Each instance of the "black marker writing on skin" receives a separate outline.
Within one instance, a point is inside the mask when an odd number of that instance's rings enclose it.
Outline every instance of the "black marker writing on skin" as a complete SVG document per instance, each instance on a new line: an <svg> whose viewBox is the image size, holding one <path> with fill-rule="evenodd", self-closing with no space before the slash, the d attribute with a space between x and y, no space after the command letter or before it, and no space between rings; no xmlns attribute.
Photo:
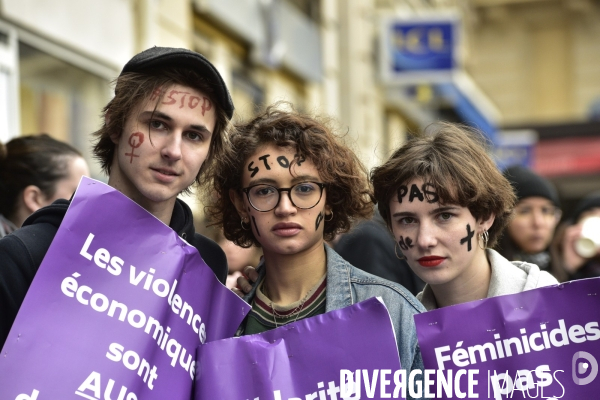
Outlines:
<svg viewBox="0 0 600 400"><path fill-rule="evenodd" d="M259 170L259 168L257 167L253 167L254 162L253 161L249 163L247 168L249 169L247 170L251 172L251 178L254 177Z"/></svg>
<svg viewBox="0 0 600 400"><path fill-rule="evenodd" d="M296 164L299 166L301 166L301 164L305 161L306 161L304 157L298 154L295 154L294 157L298 160Z"/></svg>
<svg viewBox="0 0 600 400"><path fill-rule="evenodd" d="M323 218L323 213L319 213L317 216L316 221L316 229L317 231L319 227L324 217Z"/></svg>
<svg viewBox="0 0 600 400"><path fill-rule="evenodd" d="M412 184L411 186L409 198L409 202L413 202L414 198L416 197L422 202L424 198L422 192L421 192L416 184Z"/></svg>
<svg viewBox="0 0 600 400"><path fill-rule="evenodd" d="M463 244L466 242L468 242L467 247L468 247L468 251L471 251L472 247L472 238L474 235L474 231L471 231L470 225L468 223L466 227L467 231L467 236L461 239L459 243Z"/></svg>
<svg viewBox="0 0 600 400"><path fill-rule="evenodd" d="M289 160L284 156L279 156L277 159L277 161L281 167L285 168L289 168Z"/></svg>
<svg viewBox="0 0 600 400"><path fill-rule="evenodd" d="M403 250L407 250L414 247L412 239L409 237L404 238L403 236L400 236L398 243L401 249Z"/></svg>
<svg viewBox="0 0 600 400"><path fill-rule="evenodd" d="M252 216L252 220L257 234L259 237L261 236L257 226L256 221L254 216Z"/></svg>
<svg viewBox="0 0 600 400"><path fill-rule="evenodd" d="M410 195L407 185L400 185L397 190L397 194L398 202L402 204L402 199L409 193L408 201L412 203L416 197L420 201L424 201L425 198L428 203L433 203L439 201L439 196L435 190L434 185L430 183L426 183L421 186L421 191L416 184L412 184L410 190Z"/></svg>
<svg viewBox="0 0 600 400"><path fill-rule="evenodd" d="M264 164L266 169L269 170L271 169L267 161L267 158L271 156L268 154L267 154L258 158L258 159L263 161Z"/></svg>
<svg viewBox="0 0 600 400"><path fill-rule="evenodd" d="M429 183L424 183L422 186L422 190L424 193L428 203L433 203L438 201L439 197L436 191L435 192L435 187L433 184ZM430 191L428 188L431 187Z"/></svg>
<svg viewBox="0 0 600 400"><path fill-rule="evenodd" d="M397 195L399 204L400 203L402 203L402 198L407 194L408 190L407 186L404 185L400 185L397 190Z"/></svg>

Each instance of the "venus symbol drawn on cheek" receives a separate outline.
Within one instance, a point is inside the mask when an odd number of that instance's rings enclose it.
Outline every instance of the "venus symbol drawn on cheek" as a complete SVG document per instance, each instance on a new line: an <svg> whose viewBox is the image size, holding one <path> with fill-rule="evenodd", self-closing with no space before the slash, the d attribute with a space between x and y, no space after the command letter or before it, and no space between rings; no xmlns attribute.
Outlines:
<svg viewBox="0 0 600 400"><path fill-rule="evenodd" d="M144 141L144 134L140 132L136 132L132 134L131 134L128 141L129 145L132 147L131 152L132 153L125 153L126 156L130 156L130 163L132 163L133 157L138 157L140 156L134 153L135 149L141 146L141 145Z"/></svg>

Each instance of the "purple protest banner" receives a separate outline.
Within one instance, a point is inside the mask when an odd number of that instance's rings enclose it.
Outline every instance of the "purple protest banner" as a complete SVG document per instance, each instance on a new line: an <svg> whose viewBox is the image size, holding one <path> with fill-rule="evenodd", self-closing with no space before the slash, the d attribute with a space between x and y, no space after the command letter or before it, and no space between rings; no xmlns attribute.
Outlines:
<svg viewBox="0 0 600 400"><path fill-rule="evenodd" d="M91 400L190 399L196 367L195 352L200 343L231 337L249 310L249 306L220 283L194 247L185 242L170 228L118 191L100 182L83 178L60 227L38 271L6 341L0 359L0 398L24 400L86 399Z"/></svg>
<svg viewBox="0 0 600 400"><path fill-rule="evenodd" d="M259 400L340 399L340 378L342 369L351 374L360 369L368 372L369 382L365 382L361 375L363 396L370 398L379 398L382 389L391 395L394 389L392 374L401 370L394 332L387 309L376 297L348 307L286 325L264 333L212 342L198 348L198 367L195 391L195 400L223 399L234 400ZM381 388L382 377L373 371L387 374L388 387ZM361 397L350 394L347 399ZM368 397L370 389L375 392Z"/></svg>
<svg viewBox="0 0 600 400"><path fill-rule="evenodd" d="M436 370L430 390L438 398L458 398L458 393L467 394L462 398L509 399L557 398L572 399L588 399L597 398L600 387L600 378L598 374L598 359L600 355L600 278L594 278L526 291L521 293L491 298L439 309L415 316L418 338L426 369ZM449 381L450 389L440 383L439 378Z"/></svg>

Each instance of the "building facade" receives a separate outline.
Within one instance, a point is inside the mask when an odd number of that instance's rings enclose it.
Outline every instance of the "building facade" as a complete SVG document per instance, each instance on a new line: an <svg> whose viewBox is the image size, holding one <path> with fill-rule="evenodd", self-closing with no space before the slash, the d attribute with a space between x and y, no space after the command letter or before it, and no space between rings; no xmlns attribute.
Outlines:
<svg viewBox="0 0 600 400"><path fill-rule="evenodd" d="M101 120L100 109L112 95L109 82L117 76L123 64L137 52L154 45L191 48L206 55L221 72L231 91L236 107L235 119L250 118L256 111L276 101L289 101L299 110L330 115L339 121L339 126L369 168L382 162L410 131L416 131L439 119L463 122L483 129L498 146L504 132L534 132L528 162L558 182L565 177L583 176L582 182L600 171L600 165L583 170L566 166L564 170L549 172L544 170L549 152L544 149L545 141L569 138L569 126L584 124L589 141L599 135L589 124L600 117L600 1L592 0L107 0L0 0L0 140L27 133L47 132L78 147L90 161L90 133L96 130ZM391 22L434 19L450 14L457 22L455 64L450 79L441 81L422 79L400 83L387 79L382 72L390 55L385 25ZM446 40L434 32L420 36L411 34L393 43L395 48L422 51L422 45L440 46ZM548 127L565 126L564 132L546 138ZM575 197L594 188L593 183L580 186ZM543 161L535 160L535 148L541 148ZM103 175L92 162L95 178Z"/></svg>

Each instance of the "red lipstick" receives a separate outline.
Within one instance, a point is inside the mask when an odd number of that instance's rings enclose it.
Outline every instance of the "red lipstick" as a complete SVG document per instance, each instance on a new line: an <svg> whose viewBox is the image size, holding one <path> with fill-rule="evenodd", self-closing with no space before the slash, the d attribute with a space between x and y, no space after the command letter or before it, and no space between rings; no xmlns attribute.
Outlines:
<svg viewBox="0 0 600 400"><path fill-rule="evenodd" d="M437 266L442 263L445 259L444 257L434 256L427 256L421 258L417 260L421 266L426 267L433 267Z"/></svg>

